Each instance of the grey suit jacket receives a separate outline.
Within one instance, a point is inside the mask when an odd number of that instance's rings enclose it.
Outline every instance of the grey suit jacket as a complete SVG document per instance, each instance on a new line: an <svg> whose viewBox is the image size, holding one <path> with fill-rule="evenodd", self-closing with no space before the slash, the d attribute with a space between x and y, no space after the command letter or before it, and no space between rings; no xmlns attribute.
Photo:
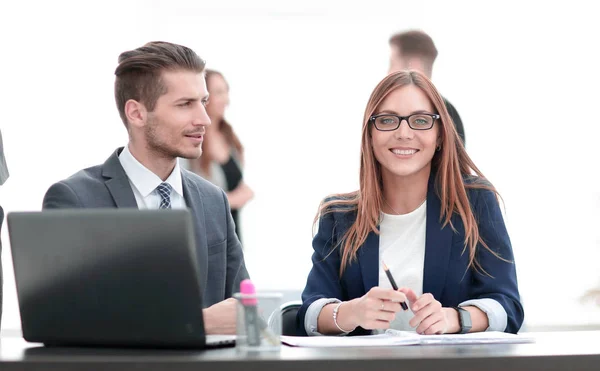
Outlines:
<svg viewBox="0 0 600 371"><path fill-rule="evenodd" d="M241 246L236 234L227 198L224 191L189 171L182 169L182 176L184 197L187 207L191 210L194 220L201 288L203 289L203 305L207 307L230 297L239 290L241 280L248 278ZM70 208L138 208L137 204L127 176L117 157L123 148L118 148L107 160L104 164L82 170L68 178L51 186L44 197L43 209Z"/></svg>

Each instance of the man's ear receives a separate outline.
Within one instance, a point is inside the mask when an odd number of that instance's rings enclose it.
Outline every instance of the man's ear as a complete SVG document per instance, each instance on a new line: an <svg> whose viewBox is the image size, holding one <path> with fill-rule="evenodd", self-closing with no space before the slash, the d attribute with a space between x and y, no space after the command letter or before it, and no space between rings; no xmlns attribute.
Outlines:
<svg viewBox="0 0 600 371"><path fill-rule="evenodd" d="M130 98L125 104L124 111L127 119L129 123L132 127L141 127L145 125L147 118L147 111L144 105L141 103Z"/></svg>

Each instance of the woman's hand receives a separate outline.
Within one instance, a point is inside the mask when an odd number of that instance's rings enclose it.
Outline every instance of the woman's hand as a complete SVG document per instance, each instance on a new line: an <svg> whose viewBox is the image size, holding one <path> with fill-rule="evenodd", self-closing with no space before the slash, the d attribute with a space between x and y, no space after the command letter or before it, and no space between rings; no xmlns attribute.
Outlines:
<svg viewBox="0 0 600 371"><path fill-rule="evenodd" d="M434 298L432 294L426 293L419 297L410 288L400 288L399 291L405 294L410 304L410 307L415 316L409 321L409 325L416 328L416 333L428 335L450 333L455 333L459 332L460 328L457 311L453 308L442 307L441 303Z"/></svg>
<svg viewBox="0 0 600 371"><path fill-rule="evenodd" d="M395 319L396 313L402 310L400 302L404 302L408 299L404 293L387 288L373 287L370 291L361 297L350 301L350 305L347 312L350 317L347 323L351 324L355 327L360 326L365 329L388 329L391 322Z"/></svg>
<svg viewBox="0 0 600 371"><path fill-rule="evenodd" d="M241 182L235 189L227 194L228 200L230 204L230 209L240 209L254 197L254 193L250 187L245 183Z"/></svg>

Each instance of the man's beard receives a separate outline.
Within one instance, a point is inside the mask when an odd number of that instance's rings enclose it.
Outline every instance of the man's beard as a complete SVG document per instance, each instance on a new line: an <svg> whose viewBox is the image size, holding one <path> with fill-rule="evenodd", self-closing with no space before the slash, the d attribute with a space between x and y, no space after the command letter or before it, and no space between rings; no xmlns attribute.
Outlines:
<svg viewBox="0 0 600 371"><path fill-rule="evenodd" d="M162 123L160 119L153 117L149 117L147 124L145 127L144 132L146 139L146 144L149 151L154 153L161 157L170 159L180 157L190 159L195 159L200 156L195 154L193 155L187 154L175 147L169 144L168 140L163 136L161 136L158 129ZM201 148L198 153L202 153Z"/></svg>

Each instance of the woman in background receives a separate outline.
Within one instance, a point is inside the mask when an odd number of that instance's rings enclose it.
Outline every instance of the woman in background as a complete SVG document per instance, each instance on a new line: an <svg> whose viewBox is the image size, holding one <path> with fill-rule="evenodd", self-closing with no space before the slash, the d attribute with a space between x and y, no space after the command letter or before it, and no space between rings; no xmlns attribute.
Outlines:
<svg viewBox="0 0 600 371"><path fill-rule="evenodd" d="M316 335L365 334L390 328L427 334L461 333L491 330L517 333L523 321L524 315L519 295L511 245L500 209L496 190L484 177L466 153L440 94L424 74L413 71L401 71L390 74L379 83L368 101L363 120L359 191L328 197L320 206L318 232L313 240L313 266L302 294L303 303L298 313L298 329L301 334ZM382 261L387 265L400 289L394 290L386 275ZM409 303L407 311L402 309L401 302Z"/></svg>
<svg viewBox="0 0 600 371"><path fill-rule="evenodd" d="M238 237L241 241L239 221L239 210L255 196L252 191L243 180L244 149L232 127L224 118L225 110L229 103L229 87L222 74L213 70L206 70L206 81L209 94L209 102L206 108L211 121L211 125L207 129L203 144L203 153L200 159L189 161L189 169L226 191Z"/></svg>

